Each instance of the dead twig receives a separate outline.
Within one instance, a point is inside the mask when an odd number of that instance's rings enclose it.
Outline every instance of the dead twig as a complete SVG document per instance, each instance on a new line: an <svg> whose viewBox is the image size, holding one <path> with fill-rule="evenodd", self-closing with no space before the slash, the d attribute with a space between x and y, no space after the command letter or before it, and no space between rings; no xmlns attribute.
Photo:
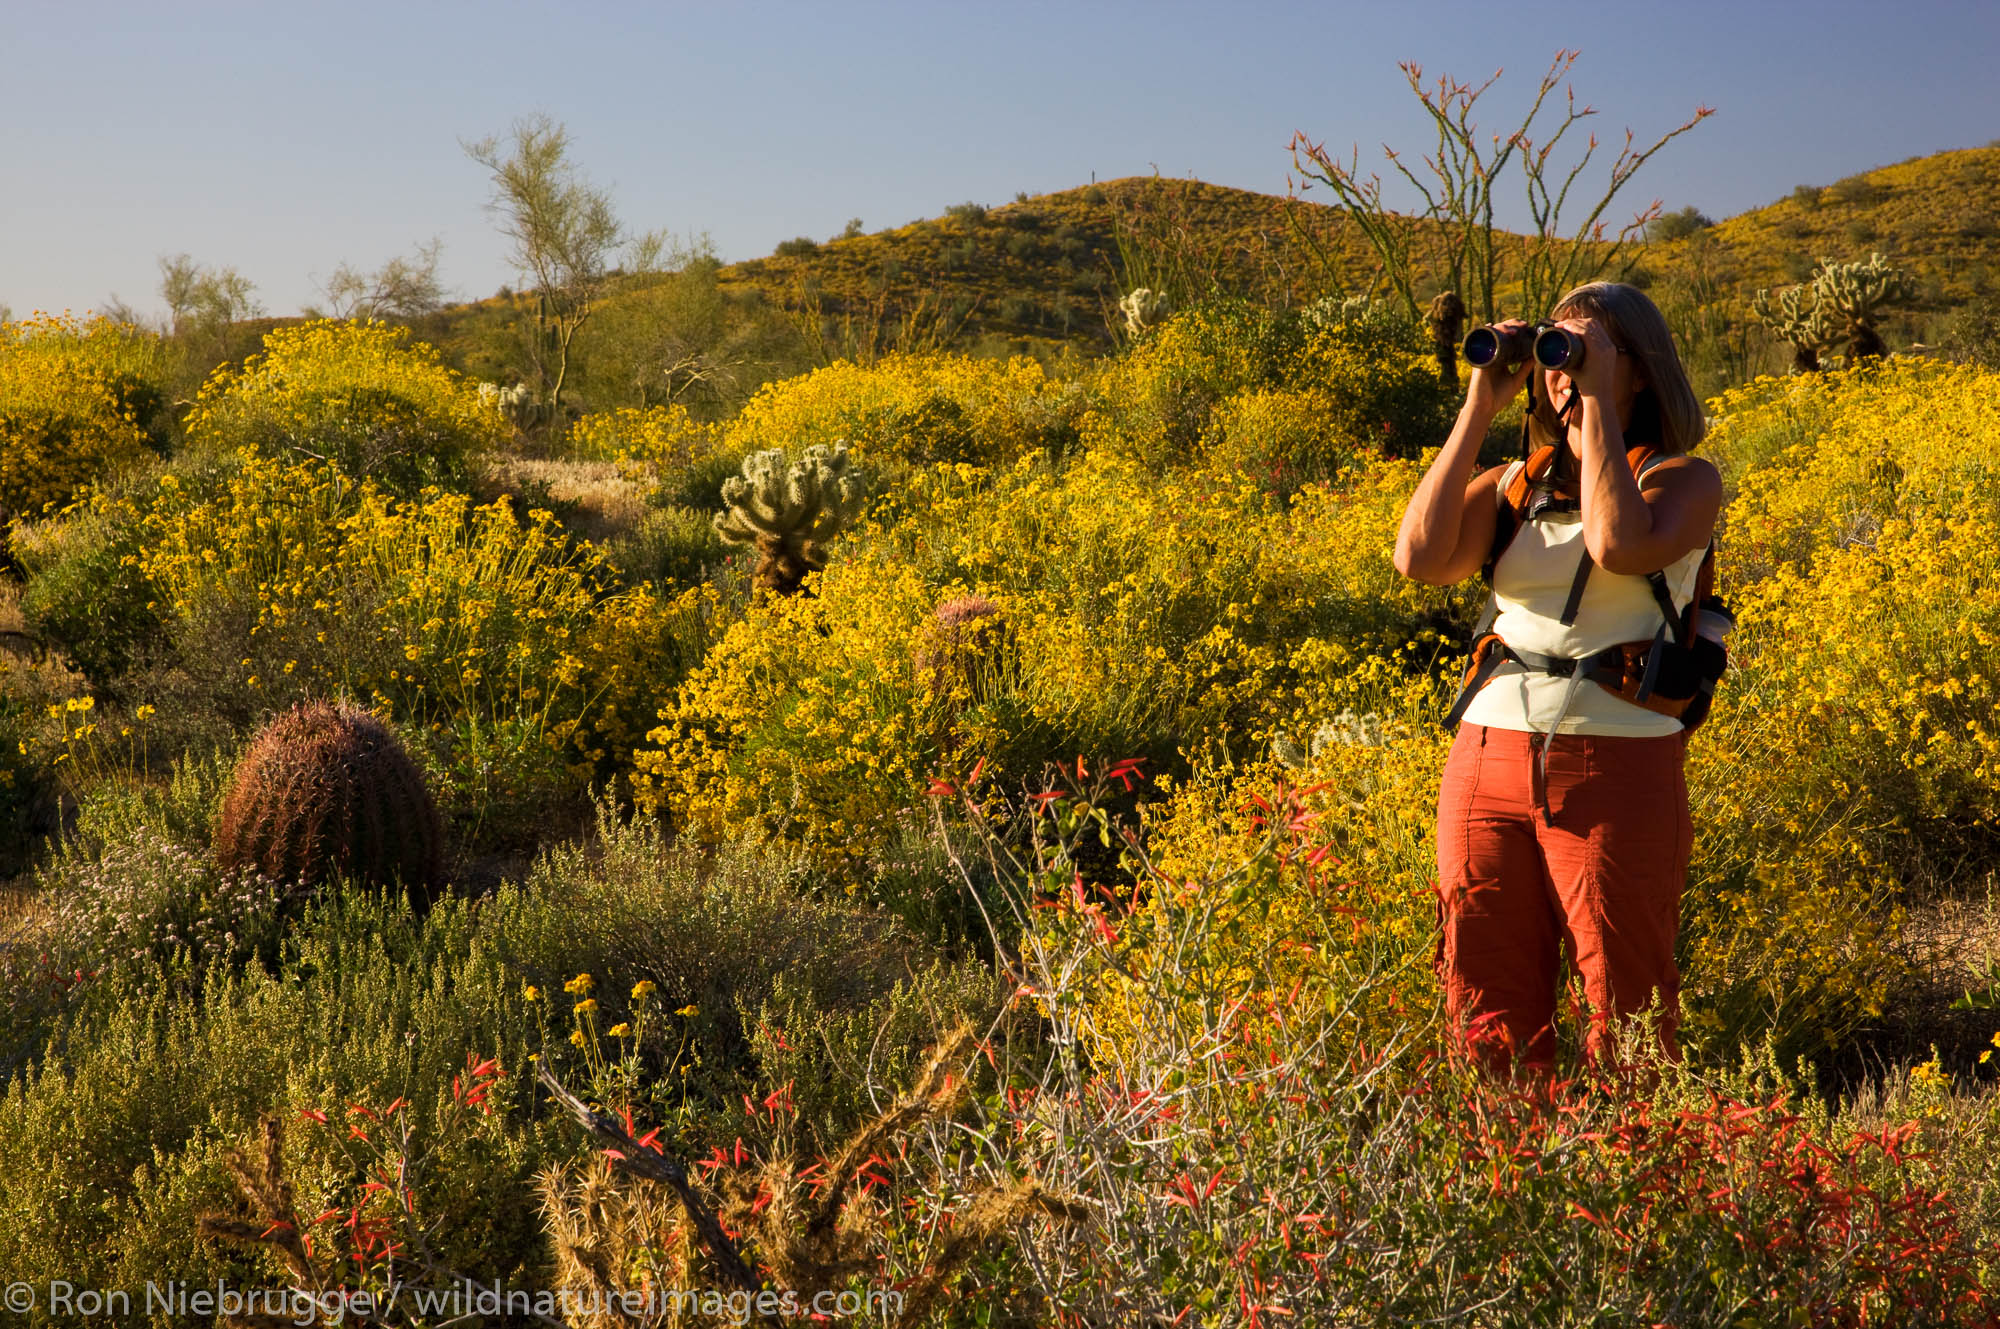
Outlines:
<svg viewBox="0 0 2000 1329"><path fill-rule="evenodd" d="M544 1062L537 1062L537 1079L592 1136L607 1146L605 1153L617 1166L638 1176L667 1184L675 1193L716 1269L732 1286L754 1295L764 1290L709 1207L692 1187L685 1164L656 1147L639 1145L613 1118L598 1112L569 1091ZM774 1323L767 1317L759 1316L761 1323Z"/></svg>

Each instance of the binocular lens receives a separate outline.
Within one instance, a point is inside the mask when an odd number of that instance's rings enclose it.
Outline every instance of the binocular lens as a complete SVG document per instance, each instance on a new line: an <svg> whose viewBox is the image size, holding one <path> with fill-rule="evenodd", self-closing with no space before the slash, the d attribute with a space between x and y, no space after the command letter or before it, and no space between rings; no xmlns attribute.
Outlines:
<svg viewBox="0 0 2000 1329"><path fill-rule="evenodd" d="M1565 329L1552 327L1541 332L1534 342L1534 356L1538 364L1549 370L1565 370L1579 367L1584 360L1585 344L1581 338Z"/></svg>
<svg viewBox="0 0 2000 1329"><path fill-rule="evenodd" d="M1473 330L1464 339L1463 354L1466 361L1476 367L1485 367L1492 364L1497 358L1501 348L1502 340L1495 328L1483 326Z"/></svg>

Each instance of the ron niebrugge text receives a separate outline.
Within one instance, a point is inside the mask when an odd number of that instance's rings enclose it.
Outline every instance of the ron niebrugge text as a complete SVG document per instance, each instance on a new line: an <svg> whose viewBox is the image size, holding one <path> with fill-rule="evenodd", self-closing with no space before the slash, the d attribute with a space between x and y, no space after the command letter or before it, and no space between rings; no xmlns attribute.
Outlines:
<svg viewBox="0 0 2000 1329"><path fill-rule="evenodd" d="M95 1319L165 1315L205 1316L257 1316L307 1325L376 1319L401 1307L426 1315L452 1316L522 1314L565 1318L571 1315L693 1313L747 1324L752 1317L893 1317L901 1311L902 1293L888 1290L824 1292L807 1297L793 1291L729 1292L684 1289L614 1292L586 1292L495 1288L465 1281L445 1289L392 1285L384 1291L232 1287L222 1283L147 1282L141 1289L92 1289L53 1279L36 1299L31 1285L17 1282L6 1292L9 1309L22 1312L35 1309L34 1300L50 1317L79 1316Z"/></svg>

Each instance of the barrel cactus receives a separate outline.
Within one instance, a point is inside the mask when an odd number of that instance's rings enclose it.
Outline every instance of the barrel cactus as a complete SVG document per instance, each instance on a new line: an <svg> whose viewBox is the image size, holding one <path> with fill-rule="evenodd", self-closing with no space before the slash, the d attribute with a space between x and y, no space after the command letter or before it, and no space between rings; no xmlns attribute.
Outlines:
<svg viewBox="0 0 2000 1329"><path fill-rule="evenodd" d="M950 731L967 707L988 703L1015 650L1014 631L998 605L983 596L965 595L943 602L919 632L914 659L917 678L936 706L944 745L950 747Z"/></svg>
<svg viewBox="0 0 2000 1329"><path fill-rule="evenodd" d="M389 728L374 715L347 705L321 701L302 703L272 720L254 739L240 764L224 803L215 857L223 868L252 868L270 877L314 887L337 875L352 881L383 885L397 883L428 896L442 880L442 831L440 815L417 768Z"/></svg>
<svg viewBox="0 0 2000 1329"><path fill-rule="evenodd" d="M845 443L832 446L814 445L788 466L782 449L759 452L745 459L740 474L723 483L721 494L726 509L713 520L716 532L726 544L754 545L761 556L753 578L755 586L778 595L797 594L808 572L824 569L828 542L857 518L867 496L865 475L851 464Z"/></svg>

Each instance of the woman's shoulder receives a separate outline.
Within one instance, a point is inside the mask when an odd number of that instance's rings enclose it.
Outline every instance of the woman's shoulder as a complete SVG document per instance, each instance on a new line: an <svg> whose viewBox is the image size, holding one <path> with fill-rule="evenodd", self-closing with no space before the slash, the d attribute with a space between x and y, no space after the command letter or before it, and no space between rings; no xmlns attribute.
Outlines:
<svg viewBox="0 0 2000 1329"><path fill-rule="evenodd" d="M1712 494L1719 498L1722 488L1720 472L1708 459L1690 454L1654 455L1643 463L1637 477L1643 489L1664 484L1689 495Z"/></svg>

